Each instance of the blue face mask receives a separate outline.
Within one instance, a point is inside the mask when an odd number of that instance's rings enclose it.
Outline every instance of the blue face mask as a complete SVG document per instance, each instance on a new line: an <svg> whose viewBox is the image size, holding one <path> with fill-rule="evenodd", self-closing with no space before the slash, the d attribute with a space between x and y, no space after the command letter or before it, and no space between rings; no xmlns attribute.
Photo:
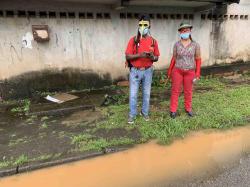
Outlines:
<svg viewBox="0 0 250 187"><path fill-rule="evenodd" d="M189 32L185 33L181 33L180 36L182 39L188 39L190 37L191 33Z"/></svg>
<svg viewBox="0 0 250 187"><path fill-rule="evenodd" d="M140 27L139 30L140 34L143 36L147 34L148 34L149 30L149 28L145 27L147 28Z"/></svg>

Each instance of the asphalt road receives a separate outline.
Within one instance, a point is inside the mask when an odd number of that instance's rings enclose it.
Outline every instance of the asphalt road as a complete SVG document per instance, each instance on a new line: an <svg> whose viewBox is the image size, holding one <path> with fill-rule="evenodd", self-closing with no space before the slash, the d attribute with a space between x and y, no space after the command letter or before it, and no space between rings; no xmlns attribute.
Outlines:
<svg viewBox="0 0 250 187"><path fill-rule="evenodd" d="M250 187L250 155L244 158L241 158L239 163L234 165L235 166L231 168L226 170L217 176L215 176L212 178L208 179L204 181L194 182L186 185L189 187L189 186L192 187Z"/></svg>

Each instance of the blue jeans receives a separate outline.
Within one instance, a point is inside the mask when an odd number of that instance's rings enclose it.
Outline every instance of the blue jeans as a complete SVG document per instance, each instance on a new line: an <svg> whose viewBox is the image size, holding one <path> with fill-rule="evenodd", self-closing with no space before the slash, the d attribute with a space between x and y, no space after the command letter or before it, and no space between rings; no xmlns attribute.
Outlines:
<svg viewBox="0 0 250 187"><path fill-rule="evenodd" d="M139 70L137 69L132 67L130 73L129 80L130 86L130 90L129 103L130 109L129 116L133 118L136 117L137 113L137 103L138 93L140 85L141 82L142 84L142 94L143 100L142 105L142 109L141 111L144 116L147 116L149 112L150 99L151 87L153 72L153 68L151 67L145 70Z"/></svg>

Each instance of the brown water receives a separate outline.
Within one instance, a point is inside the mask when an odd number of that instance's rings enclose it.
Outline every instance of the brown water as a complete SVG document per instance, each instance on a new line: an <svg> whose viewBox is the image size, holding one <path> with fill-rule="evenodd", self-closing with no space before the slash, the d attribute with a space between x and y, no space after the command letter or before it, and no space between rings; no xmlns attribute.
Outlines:
<svg viewBox="0 0 250 187"><path fill-rule="evenodd" d="M242 154L249 153L250 149L250 126L223 132L205 132L193 133L183 140L178 140L169 146L161 146L153 142L137 146L129 150L104 156L63 165L40 170L29 173L19 175L0 179L0 186L3 187L67 187L130 187L165 186L169 183L178 180L193 177L203 177L209 174L214 174L224 166L239 160Z"/></svg>

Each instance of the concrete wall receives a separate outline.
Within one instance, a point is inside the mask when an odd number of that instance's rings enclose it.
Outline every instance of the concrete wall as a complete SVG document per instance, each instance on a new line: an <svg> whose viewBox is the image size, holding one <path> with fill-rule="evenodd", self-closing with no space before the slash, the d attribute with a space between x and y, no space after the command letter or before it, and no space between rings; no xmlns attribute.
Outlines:
<svg viewBox="0 0 250 187"><path fill-rule="evenodd" d="M107 12L111 14L111 19L80 19L77 17L73 19L51 18L21 18L16 16L9 18L4 16L0 18L0 79L7 79L27 72L53 68L60 69L70 67L91 70L100 74L110 74L113 79L126 75L128 71L124 69L124 52L128 41L130 37L136 34L137 24L137 19L120 19L120 13L108 7L93 8L79 7L75 10L79 13L79 9L84 12L90 11L95 12ZM179 13L183 16L184 13L193 14L195 18L186 20L194 25L193 34L193 38L201 44L203 64L205 66L212 65L216 63L230 63L237 60L250 60L250 41L249 39L250 19L240 19L240 15L247 15L250 13L250 6L246 0L239 5L233 4L228 9L229 19L222 21L205 19L201 19L201 14L206 14L209 12L198 12L194 13L193 10L189 10L165 8L134 8L125 11L138 12L165 13L169 15L169 19L153 19L151 33L158 40L161 54L159 62L155 63L155 68L166 68L169 63L171 56L173 44L178 40L177 27L184 19L170 19L170 15ZM50 41L46 43L38 43L32 39L31 25L45 24L49 26L50 36ZM230 19L230 14L235 15L239 15L238 19Z"/></svg>
<svg viewBox="0 0 250 187"><path fill-rule="evenodd" d="M226 21L221 24L220 35L220 39L218 44L219 56L217 56L216 62L219 63L224 63L222 62L229 63L239 60L248 61L250 60L250 31L249 33L250 27L250 17L246 21L240 20L240 15L249 15L250 13L250 0L241 0L241 2L239 5L235 4L230 5L228 8L228 15L239 15L239 16L238 20L231 20L230 18Z"/></svg>

